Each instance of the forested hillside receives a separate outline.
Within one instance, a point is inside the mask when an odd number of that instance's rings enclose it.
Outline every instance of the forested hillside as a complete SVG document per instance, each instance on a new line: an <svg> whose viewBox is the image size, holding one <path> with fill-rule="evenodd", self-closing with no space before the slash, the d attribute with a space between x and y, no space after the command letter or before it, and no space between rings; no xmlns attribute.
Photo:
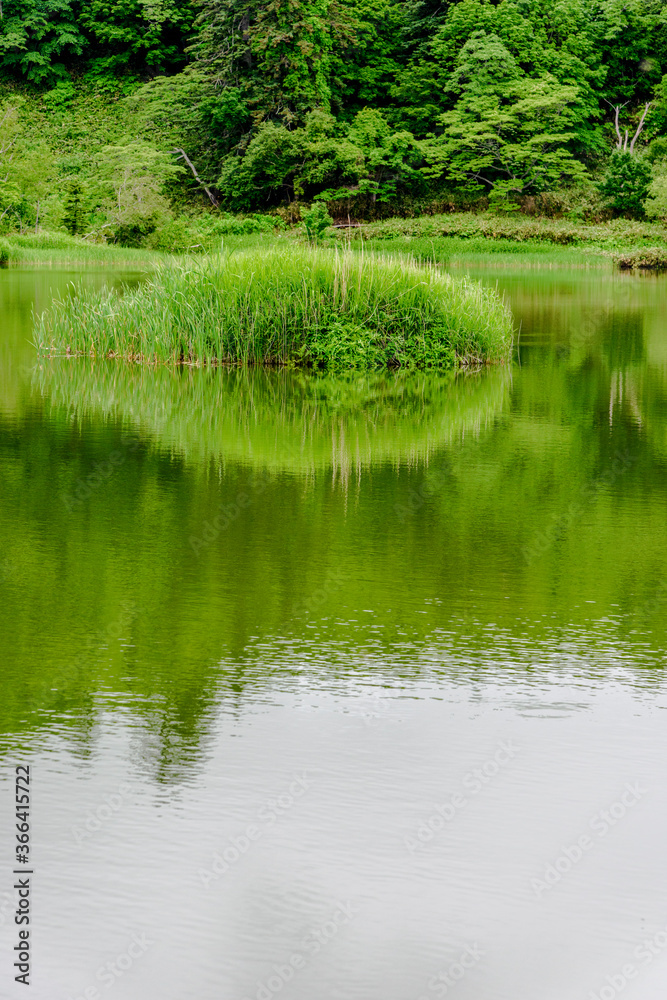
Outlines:
<svg viewBox="0 0 667 1000"><path fill-rule="evenodd" d="M3 108L0 130L0 211L5 225L34 226L41 219L74 233L90 229L135 238L179 210L205 205L231 211L281 210L284 216L316 198L327 202L331 211L364 217L474 205L504 212L519 209L598 219L616 215L667 217L667 124L667 3L657 0L468 0L448 3L434 0L207 0L177 4L171 0L4 0L0 25Z"/></svg>

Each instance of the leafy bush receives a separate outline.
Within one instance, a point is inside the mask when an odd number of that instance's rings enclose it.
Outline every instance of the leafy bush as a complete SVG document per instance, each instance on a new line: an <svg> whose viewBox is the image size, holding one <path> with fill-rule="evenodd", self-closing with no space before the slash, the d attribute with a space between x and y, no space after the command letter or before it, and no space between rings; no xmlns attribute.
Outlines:
<svg viewBox="0 0 667 1000"><path fill-rule="evenodd" d="M170 253L180 254L192 252L202 252L206 249L200 235L192 225L189 219L182 217L169 219L155 229L145 241L145 246L150 249Z"/></svg>
<svg viewBox="0 0 667 1000"><path fill-rule="evenodd" d="M623 254L615 255L616 262L621 269L626 270L631 269L654 270L660 270L667 269L667 249L658 247L647 247Z"/></svg>
<svg viewBox="0 0 667 1000"><path fill-rule="evenodd" d="M600 187L601 192L615 211L635 217L641 217L644 213L644 202L647 196L652 174L650 164L640 156L622 151L613 151L603 182Z"/></svg>
<svg viewBox="0 0 667 1000"><path fill-rule="evenodd" d="M210 232L222 235L245 235L264 232L271 233L277 228L281 226L281 220L264 215L256 214L241 218L230 214L224 214L218 217L208 217L214 219L209 224Z"/></svg>
<svg viewBox="0 0 667 1000"><path fill-rule="evenodd" d="M315 242L322 238L329 227L333 225L333 220L330 215L325 204L321 202L316 202L312 207L303 213L303 219L308 237L311 242Z"/></svg>

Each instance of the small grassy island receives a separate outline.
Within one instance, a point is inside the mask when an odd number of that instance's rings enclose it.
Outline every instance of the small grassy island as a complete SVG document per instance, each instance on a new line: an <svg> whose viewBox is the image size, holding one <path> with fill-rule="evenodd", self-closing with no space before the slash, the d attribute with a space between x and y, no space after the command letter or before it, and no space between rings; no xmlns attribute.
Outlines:
<svg viewBox="0 0 667 1000"><path fill-rule="evenodd" d="M495 292L473 281L444 274L434 266L423 266L406 257L381 257L353 252L292 246L288 249L256 249L230 255L220 255L184 265L162 266L144 283L122 295L109 291L84 291L56 302L36 323L36 340L41 352L123 359L135 362L201 365L240 364L286 365L319 368L448 368L504 361L510 356L513 329L510 309Z"/></svg>

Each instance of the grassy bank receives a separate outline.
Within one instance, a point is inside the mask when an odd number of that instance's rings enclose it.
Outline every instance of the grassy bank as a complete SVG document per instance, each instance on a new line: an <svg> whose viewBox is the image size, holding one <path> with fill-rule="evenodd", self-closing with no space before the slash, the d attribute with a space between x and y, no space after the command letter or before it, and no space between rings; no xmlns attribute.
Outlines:
<svg viewBox="0 0 667 1000"><path fill-rule="evenodd" d="M163 268L146 283L121 297L109 292L85 292L55 303L36 323L36 341L42 352L82 354L168 364L270 364L325 368L444 368L506 359L512 344L512 313L496 294L473 282L457 279L404 258L385 259L342 251L314 250L294 245L282 249L254 250Z"/></svg>
<svg viewBox="0 0 667 1000"><path fill-rule="evenodd" d="M447 266L476 264L526 268L563 266L650 269L667 268L667 226L618 219L604 224L574 224L561 220L516 218L500 219L496 216L459 213L455 215L397 219L356 227L326 230L321 246L334 248L345 245L358 252L363 249L390 255L406 255L418 261ZM104 266L152 268L166 259L251 250L270 247L291 247L298 251L307 241L303 224L273 229L268 215L263 223L254 218L233 218L206 213L199 222L191 218L157 234L153 242L161 249L123 247L113 243L98 243L60 232L43 231L0 236L0 266Z"/></svg>
<svg viewBox="0 0 667 1000"><path fill-rule="evenodd" d="M451 268L472 266L513 268L518 269L565 267L590 267L610 269L614 267L615 260L596 247L563 247L538 241L521 243L503 239L466 239L458 237L415 237L405 236L392 239L374 238L368 241L354 240L349 245L353 249L383 253L392 255L401 254L407 255L423 263L430 263Z"/></svg>
<svg viewBox="0 0 667 1000"><path fill-rule="evenodd" d="M419 259L441 264L453 264L487 260L508 266L618 266L624 268L657 269L667 267L667 227L662 224L619 219L601 223L576 222L563 219L533 218L518 214L502 217L488 213L452 213L408 219L397 218L337 231L337 238L350 240L353 245L362 243L374 249L396 253L408 253Z"/></svg>
<svg viewBox="0 0 667 1000"><path fill-rule="evenodd" d="M505 217L488 213L454 213L413 218L395 218L359 226L350 231L353 238L367 240L381 239L388 240L410 237L414 238L455 237L467 240L499 240L520 244L535 243L558 246L597 247L611 251L641 245L661 245L667 248L667 228L662 224L623 219L616 219L601 223L586 223L563 219L531 217L516 212Z"/></svg>
<svg viewBox="0 0 667 1000"><path fill-rule="evenodd" d="M123 248L110 244L96 244L63 233L51 232L38 232L40 233L10 234L0 238L0 266L37 266L72 265L87 267L104 266L134 268L141 268L154 265L164 259L165 255L144 249Z"/></svg>

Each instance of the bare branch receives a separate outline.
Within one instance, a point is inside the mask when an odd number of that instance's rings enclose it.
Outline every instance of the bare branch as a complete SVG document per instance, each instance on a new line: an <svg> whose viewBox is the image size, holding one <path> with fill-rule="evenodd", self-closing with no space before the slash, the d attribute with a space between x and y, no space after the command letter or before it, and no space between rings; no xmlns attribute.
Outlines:
<svg viewBox="0 0 667 1000"><path fill-rule="evenodd" d="M178 148L170 152L179 154L178 159L183 159L191 170L194 177L197 182L203 189L214 207L219 207L218 202L215 197L205 183L200 178L193 164L183 149Z"/></svg>
<svg viewBox="0 0 667 1000"><path fill-rule="evenodd" d="M607 104L615 110L615 128L618 139L616 147L618 150L622 149L623 141L619 126L619 120L620 110L626 106L628 101L621 105L614 106L608 101L604 99Z"/></svg>
<svg viewBox="0 0 667 1000"><path fill-rule="evenodd" d="M644 124L645 119L652 102L647 102L642 116L639 123L638 127L630 145L630 153L633 153L634 149L635 143L642 131Z"/></svg>

